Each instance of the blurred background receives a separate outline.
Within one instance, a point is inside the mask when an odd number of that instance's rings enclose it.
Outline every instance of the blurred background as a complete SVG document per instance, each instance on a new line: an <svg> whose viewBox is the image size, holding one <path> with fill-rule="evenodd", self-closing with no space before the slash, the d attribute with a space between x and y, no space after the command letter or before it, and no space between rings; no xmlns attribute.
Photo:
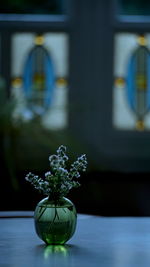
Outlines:
<svg viewBox="0 0 150 267"><path fill-rule="evenodd" d="M1 183L0 188L0 210L34 210L36 205L43 197L30 186L24 179L26 174L30 171L42 176L49 170L48 156L54 153L60 144L66 145L69 158L68 166L80 155L86 153L88 160L88 171L82 175L80 181L81 187L70 192L68 196L75 204L78 212L83 213L111 216L150 216L150 210L150 53L150 2L145 0L45 0L41 1L29 0L1 0L0 12L0 154Z"/></svg>

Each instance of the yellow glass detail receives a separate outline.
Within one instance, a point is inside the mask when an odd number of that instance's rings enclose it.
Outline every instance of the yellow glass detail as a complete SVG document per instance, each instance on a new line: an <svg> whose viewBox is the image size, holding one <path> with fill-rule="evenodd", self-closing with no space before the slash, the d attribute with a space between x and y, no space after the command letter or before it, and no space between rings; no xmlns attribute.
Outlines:
<svg viewBox="0 0 150 267"><path fill-rule="evenodd" d="M35 44L38 45L43 45L44 41L44 36L43 35L39 35L35 37Z"/></svg>
<svg viewBox="0 0 150 267"><path fill-rule="evenodd" d="M136 123L136 129L140 131L143 131L145 129L144 122L143 120L138 120Z"/></svg>
<svg viewBox="0 0 150 267"><path fill-rule="evenodd" d="M148 45L147 44L147 41L145 37L143 35L139 35L141 36L138 36L138 41L139 45L144 46Z"/></svg>
<svg viewBox="0 0 150 267"><path fill-rule="evenodd" d="M44 73L35 73L33 79L33 83L34 87L36 90L40 90L40 91L44 89L45 85L45 77Z"/></svg>
<svg viewBox="0 0 150 267"><path fill-rule="evenodd" d="M125 82L124 78L119 77L115 79L115 86L118 87L124 87L125 86Z"/></svg>
<svg viewBox="0 0 150 267"><path fill-rule="evenodd" d="M144 74L137 74L136 81L137 86L138 90L146 90L147 88L147 82L146 75Z"/></svg>
<svg viewBox="0 0 150 267"><path fill-rule="evenodd" d="M66 79L62 77L61 77L57 79L56 82L57 86L61 86L59 87L63 86L67 86L67 84L68 84Z"/></svg>
<svg viewBox="0 0 150 267"><path fill-rule="evenodd" d="M22 79L18 77L18 78L13 79L12 82L12 87L13 87L17 88L22 86Z"/></svg>

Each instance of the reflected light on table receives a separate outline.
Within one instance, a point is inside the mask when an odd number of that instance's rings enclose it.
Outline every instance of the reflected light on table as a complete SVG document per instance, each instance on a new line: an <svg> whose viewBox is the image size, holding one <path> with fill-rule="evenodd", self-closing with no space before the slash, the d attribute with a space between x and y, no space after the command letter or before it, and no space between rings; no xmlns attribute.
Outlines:
<svg viewBox="0 0 150 267"><path fill-rule="evenodd" d="M74 244L54 245L50 245L40 244L42 245L37 245L35 248L35 254L36 262L39 264L35 266L39 266L45 267L49 266L56 267L62 266L60 267L64 267L68 266L71 267L74 262L76 262L76 258L78 254L80 259L83 253L84 258L85 256L86 251L78 246L74 245ZM89 250L87 254L89 255Z"/></svg>
<svg viewBox="0 0 150 267"><path fill-rule="evenodd" d="M68 249L67 245L49 245L45 247L44 252L44 258L46 259L53 254L57 254L58 256L58 254L64 257L67 257L68 255Z"/></svg>

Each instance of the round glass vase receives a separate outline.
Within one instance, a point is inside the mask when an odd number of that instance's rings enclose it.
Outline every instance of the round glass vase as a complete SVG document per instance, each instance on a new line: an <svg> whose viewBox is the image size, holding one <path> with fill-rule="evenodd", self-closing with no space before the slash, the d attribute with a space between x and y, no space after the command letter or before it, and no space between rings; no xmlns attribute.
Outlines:
<svg viewBox="0 0 150 267"><path fill-rule="evenodd" d="M36 232L40 239L42 239L45 243L49 245L52 244L64 244L72 237L74 233L76 228L77 216L76 209L73 203L68 199L64 197L56 201L52 200L48 197L40 201L37 205L34 214L34 219Z"/></svg>

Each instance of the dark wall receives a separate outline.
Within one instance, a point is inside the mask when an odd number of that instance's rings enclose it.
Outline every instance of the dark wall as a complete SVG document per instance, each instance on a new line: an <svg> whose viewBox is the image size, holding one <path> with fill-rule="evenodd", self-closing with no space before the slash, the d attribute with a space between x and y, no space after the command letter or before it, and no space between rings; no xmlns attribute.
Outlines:
<svg viewBox="0 0 150 267"><path fill-rule="evenodd" d="M80 181L81 185L79 188L71 190L67 197L72 200L76 207L78 213L82 213L93 214L104 216L150 216L150 190L149 173L145 174L133 173L129 173L99 172L87 172L86 174L82 175ZM0 210L34 210L37 203L45 197L39 193L28 183L24 179L20 180L19 189L15 190L12 186L9 181L3 183L3 187L0 187ZM20 177L24 178L26 172L18 174ZM6 178L5 174L2 178Z"/></svg>
<svg viewBox="0 0 150 267"><path fill-rule="evenodd" d="M114 36L116 32L136 32L150 29L149 23L137 23L121 22L116 16L113 6L114 1L84 0L72 1L72 10L70 14L69 20L58 21L58 23L50 22L27 23L20 24L14 21L9 30L7 21L0 22L0 29L4 37L3 50L7 43L8 56L6 61L5 53L2 56L3 65L2 72L6 77L8 87L10 84L10 32L21 31L30 31L35 32L38 25L40 30L58 32L67 30L70 38L69 59L70 63L69 84L69 126L66 133L45 133L37 128L28 127L27 131L23 131L14 139L10 153L9 163L13 165L13 172L11 166L6 163L4 155L6 151L1 154L1 176L0 199L0 210L24 209L34 209L37 202L43 197L30 188L24 180L25 175L30 169L41 173L47 168L47 161L48 153L52 152L61 144L68 145L71 150L77 154L80 152L87 154L89 162L89 169L86 175L83 176L82 185L79 189L72 191L69 196L75 203L79 212L99 214L108 216L113 215L136 215L150 215L149 194L150 150L150 132L123 131L119 131L113 128L112 121L112 110L113 60ZM14 173L18 184L15 183L13 177Z"/></svg>

